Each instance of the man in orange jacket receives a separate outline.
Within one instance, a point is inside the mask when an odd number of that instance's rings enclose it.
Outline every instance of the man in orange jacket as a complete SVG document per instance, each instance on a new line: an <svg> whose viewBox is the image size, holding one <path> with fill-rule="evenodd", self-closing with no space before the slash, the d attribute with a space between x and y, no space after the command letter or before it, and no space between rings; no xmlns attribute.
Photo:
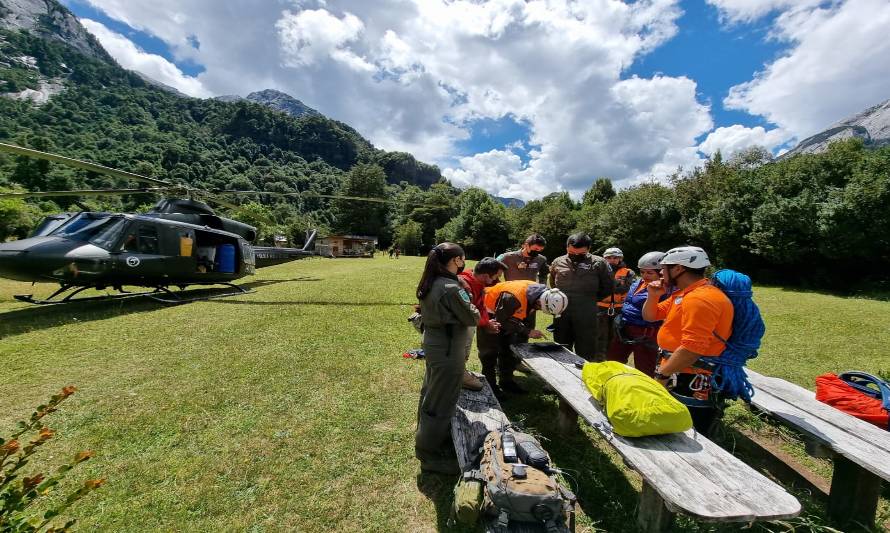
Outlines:
<svg viewBox="0 0 890 533"><path fill-rule="evenodd" d="M502 391L522 394L526 392L512 378L518 361L509 349L511 344L543 337L543 333L533 328L535 311L541 309L550 314L557 316L566 309L568 299L559 289L548 289L546 285L527 280L517 280L499 283L485 290L483 312L488 312L491 318L499 324L499 333L492 333L482 329L478 330L477 343L483 374L497 396L502 397Z"/></svg>
<svg viewBox="0 0 890 533"><path fill-rule="evenodd" d="M671 390L672 394L689 407L696 431L708 436L715 420L722 411L722 403L710 390L710 371L699 359L719 356L725 348L725 340L732 335L733 306L727 296L705 278L705 269L711 265L707 255L702 248L686 246L669 250L661 262L663 280L648 283L648 297L642 308L642 317L648 321L664 321L656 337L662 358L654 377ZM661 303L658 299L665 293L665 286L673 286L677 290Z"/></svg>

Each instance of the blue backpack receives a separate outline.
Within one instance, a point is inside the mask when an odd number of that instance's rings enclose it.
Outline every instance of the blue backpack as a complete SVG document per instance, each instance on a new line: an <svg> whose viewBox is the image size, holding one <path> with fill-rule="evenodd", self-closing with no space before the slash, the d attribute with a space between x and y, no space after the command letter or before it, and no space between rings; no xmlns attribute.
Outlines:
<svg viewBox="0 0 890 533"><path fill-rule="evenodd" d="M730 269L720 269L711 277L711 283L725 293L733 305L734 313L732 328L732 333L728 339L723 339L714 333L726 345L719 357L705 357L700 360L712 368L711 384L713 389L727 399L742 399L749 403L755 391L749 382L743 368L748 360L757 356L765 330L765 326L758 307L752 300L753 293L751 280L749 276Z"/></svg>

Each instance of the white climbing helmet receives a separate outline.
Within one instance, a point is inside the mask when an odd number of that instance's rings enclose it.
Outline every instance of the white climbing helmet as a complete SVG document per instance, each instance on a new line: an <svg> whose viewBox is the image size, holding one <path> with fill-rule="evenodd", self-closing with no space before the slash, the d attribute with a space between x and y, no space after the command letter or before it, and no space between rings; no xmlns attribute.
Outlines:
<svg viewBox="0 0 890 533"><path fill-rule="evenodd" d="M705 251L699 247L685 246L671 249L665 254L660 263L662 265L680 265L694 269L698 269L710 266L710 261Z"/></svg>
<svg viewBox="0 0 890 533"><path fill-rule="evenodd" d="M541 305L542 310L558 318L562 312L564 312L568 304L568 298L561 290L554 288L544 291L540 297Z"/></svg>
<svg viewBox="0 0 890 533"><path fill-rule="evenodd" d="M638 268L641 270L660 270L662 261L665 256L665 252L653 251L645 254L638 260Z"/></svg>
<svg viewBox="0 0 890 533"><path fill-rule="evenodd" d="M603 257L619 257L623 258L624 255L621 249L616 247L610 247L605 250Z"/></svg>

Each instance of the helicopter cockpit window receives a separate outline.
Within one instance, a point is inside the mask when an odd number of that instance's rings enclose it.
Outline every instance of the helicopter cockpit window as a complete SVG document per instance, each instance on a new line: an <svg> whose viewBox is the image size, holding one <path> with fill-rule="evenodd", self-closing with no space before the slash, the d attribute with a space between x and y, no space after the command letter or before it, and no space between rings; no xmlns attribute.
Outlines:
<svg viewBox="0 0 890 533"><path fill-rule="evenodd" d="M83 216L89 214L80 214L77 219L72 221L61 228L54 234L68 239L86 241L98 246L109 249L120 233L126 221L121 217L105 217Z"/></svg>

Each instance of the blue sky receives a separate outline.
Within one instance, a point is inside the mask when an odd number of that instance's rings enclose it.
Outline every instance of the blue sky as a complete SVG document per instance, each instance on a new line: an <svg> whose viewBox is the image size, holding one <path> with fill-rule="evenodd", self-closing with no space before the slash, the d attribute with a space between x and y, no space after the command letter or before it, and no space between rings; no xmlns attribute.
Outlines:
<svg viewBox="0 0 890 533"><path fill-rule="evenodd" d="M196 0L62 0L121 64L196 97L246 93L267 88L282 90L331 117L349 123L381 149L408 151L439 166L457 186L480 186L492 193L529 199L562 189L579 196L597 177L610 177L619 187L667 176L678 168L690 169L718 150L727 155L757 144L779 153L842 118L890 98L890 42L885 35L890 23L890 3L886 0L638 0L627 4L617 0L502 0L482 3L463 0L280 0L276 2Z"/></svg>

